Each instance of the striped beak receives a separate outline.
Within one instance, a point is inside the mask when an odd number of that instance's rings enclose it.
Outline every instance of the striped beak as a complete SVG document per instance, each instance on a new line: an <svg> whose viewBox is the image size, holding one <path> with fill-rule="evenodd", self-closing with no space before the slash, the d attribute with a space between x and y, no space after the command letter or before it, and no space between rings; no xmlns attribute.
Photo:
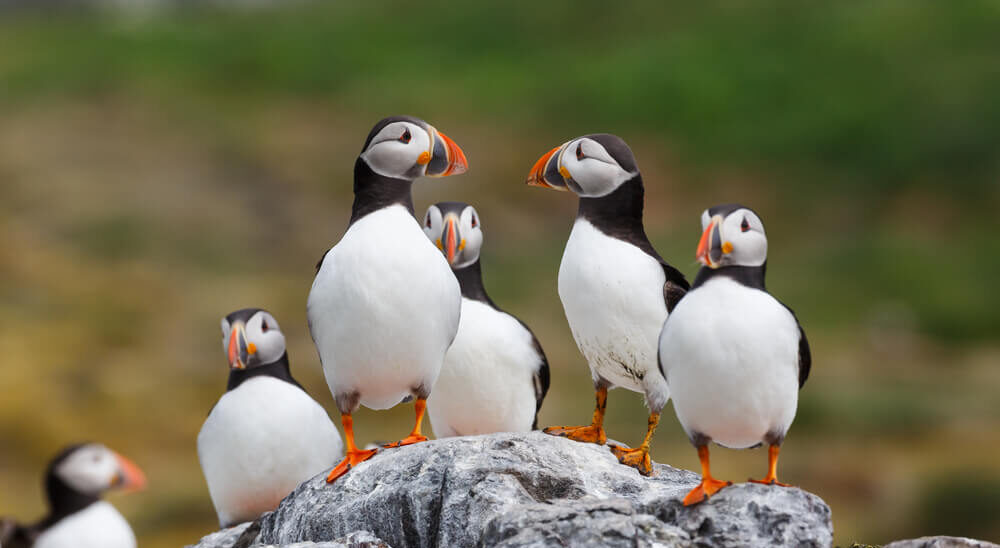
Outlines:
<svg viewBox="0 0 1000 548"><path fill-rule="evenodd" d="M710 222L701 236L696 253L696 259L705 266L715 269L719 267L724 253L723 246L721 240L720 227L723 220L721 216L715 215Z"/></svg>
<svg viewBox="0 0 1000 548"><path fill-rule="evenodd" d="M251 355L256 354L256 346L252 343L248 342L245 330L245 326L242 322L238 322L233 325L230 335L227 351L228 359L231 369L240 370L246 369Z"/></svg>
<svg viewBox="0 0 1000 548"><path fill-rule="evenodd" d="M533 166L525 184L561 191L566 191L568 190L565 178L560 172L559 159L562 150L565 146L565 144L556 147L544 154Z"/></svg>
<svg viewBox="0 0 1000 548"><path fill-rule="evenodd" d="M428 127L432 142L429 153L422 153L421 157L427 159L425 172L425 176L436 177L442 177L461 174L467 171L468 167L466 156L460 147L451 139L432 127Z"/></svg>

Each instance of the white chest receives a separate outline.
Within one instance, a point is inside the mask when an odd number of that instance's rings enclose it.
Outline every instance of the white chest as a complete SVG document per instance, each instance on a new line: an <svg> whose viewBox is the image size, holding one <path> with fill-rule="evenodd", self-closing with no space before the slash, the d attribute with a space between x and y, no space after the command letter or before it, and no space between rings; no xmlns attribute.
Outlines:
<svg viewBox="0 0 1000 548"><path fill-rule="evenodd" d="M100 501L91 505L84 509L61 520L40 535L35 544L34 548L136 548L136 538L130 526L121 514L107 502Z"/></svg>
<svg viewBox="0 0 1000 548"><path fill-rule="evenodd" d="M198 453L211 497L223 525L255 518L263 512L274 508L281 499L302 482L330 467L342 455L342 444L339 433L322 407L300 389L284 381L264 376L249 379L235 389L224 394L207 419L198 437Z"/></svg>
<svg viewBox="0 0 1000 548"><path fill-rule="evenodd" d="M792 314L767 292L745 287L727 278L717 277L685 296L665 324L660 345L664 372L670 385L678 417L688 434L700 433L730 447L747 447L762 442L769 433L784 435L794 418L798 393L798 352L799 330Z"/></svg>
<svg viewBox="0 0 1000 548"><path fill-rule="evenodd" d="M370 214L353 224L340 242L330 250L315 279L308 301L308 317L327 380L334 394L358 393L364 405L378 409L392 407L419 386L433 386L445 354L457 331L462 297L458 283L442 254L427 239L410 213L401 206L393 206Z"/></svg>
<svg viewBox="0 0 1000 548"><path fill-rule="evenodd" d="M657 368L657 340L667 313L663 292L665 274L657 261L633 245L602 233L585 220L578 219L573 228L559 269L559 293L574 339L594 373L618 385L640 392L643 377Z"/></svg>
<svg viewBox="0 0 1000 548"><path fill-rule="evenodd" d="M498 311L478 301L463 298L462 315L458 333L446 356L443 368L428 402L428 412L436 435L470 435L503 431L530 431L534 418L536 405L533 378L541 364L541 358L535 349L533 339L529 331L512 316Z"/></svg>

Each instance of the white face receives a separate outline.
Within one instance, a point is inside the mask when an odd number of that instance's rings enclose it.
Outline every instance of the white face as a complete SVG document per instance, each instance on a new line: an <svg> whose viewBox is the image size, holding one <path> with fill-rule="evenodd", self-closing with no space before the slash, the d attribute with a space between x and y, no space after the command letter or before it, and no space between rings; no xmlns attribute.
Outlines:
<svg viewBox="0 0 1000 548"><path fill-rule="evenodd" d="M62 461L53 472L65 483L78 492L91 495L97 495L116 485L121 473L118 459L112 451L100 444L87 444L77 449Z"/></svg>
<svg viewBox="0 0 1000 548"><path fill-rule="evenodd" d="M286 351L286 341L278 323L270 313L260 310L253 314L245 324L230 325L226 318L221 319L223 350L229 354L231 339L235 332L238 337L241 329L245 335L246 345L246 361L242 364L246 367L251 367L270 364L276 362Z"/></svg>
<svg viewBox="0 0 1000 548"><path fill-rule="evenodd" d="M424 175L433 151L433 137L427 130L416 124L406 121L397 121L387 125L373 137L367 148L360 156L377 173L384 176L399 179L412 180Z"/></svg>
<svg viewBox="0 0 1000 548"><path fill-rule="evenodd" d="M571 178L580 189L570 187L581 196L588 197L600 197L609 194L615 190L623 183L634 177L637 173L627 171L620 166L599 142L585 137L571 141L562 147L559 158L559 169L564 178Z"/></svg>
<svg viewBox="0 0 1000 548"><path fill-rule="evenodd" d="M723 217L719 215L711 217L708 210L703 211L701 218L702 229L705 234L702 239L706 244L706 258L699 257L705 265L714 268L731 265L748 266L761 266L767 259L767 240L762 221L752 210L740 208ZM705 232L711 228L712 232Z"/></svg>
<svg viewBox="0 0 1000 548"><path fill-rule="evenodd" d="M442 212L438 205L430 205L423 219L423 228L426 236L442 251L454 270L466 267L474 263L479 258L483 237L480 217L474 207L468 205L458 214L451 212L446 214Z"/></svg>

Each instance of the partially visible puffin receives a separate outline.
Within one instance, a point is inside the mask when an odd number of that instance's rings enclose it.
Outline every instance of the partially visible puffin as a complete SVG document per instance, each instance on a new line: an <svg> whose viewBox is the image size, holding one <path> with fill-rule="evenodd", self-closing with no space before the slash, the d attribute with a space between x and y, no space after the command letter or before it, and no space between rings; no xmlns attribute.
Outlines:
<svg viewBox="0 0 1000 548"><path fill-rule="evenodd" d="M4 548L136 548L136 538L129 524L114 507L99 498L104 492L117 489L128 491L141 490L145 485L145 476L134 463L98 443L84 443L67 447L52 460L46 471L44 485L49 507L49 514L35 525L21 526L8 519L0 520L0 545Z"/></svg>
<svg viewBox="0 0 1000 548"><path fill-rule="evenodd" d="M574 139L549 151L534 166L528 178L528 184L558 190L571 190L580 197L578 214L564 252L559 271L558 288L568 322L578 347L588 362L596 392L597 404L591 425L578 427L549 427L544 432L586 442L606 443L603 420L608 389L617 386L643 393L650 412L645 439L639 448L610 447L621 463L636 467L644 476L652 473L648 444L671 392L657 365L657 343L660 331L668 314L689 287L683 275L660 257L647 238L643 225L644 187L633 153L621 138L607 134L593 134Z"/></svg>
<svg viewBox="0 0 1000 548"><path fill-rule="evenodd" d="M498 308L488 295L483 285L480 260L480 250L483 238L481 218L473 206L459 202L440 202L429 207L424 217L424 231L446 257L461 286L462 307L458 333L446 355L443 367L428 401L428 412L435 435L441 437L503 432L529 431L537 427L537 415L549 386L549 366L539 342L523 322Z"/></svg>
<svg viewBox="0 0 1000 548"><path fill-rule="evenodd" d="M275 509L280 501L302 482L320 473L343 454L343 445L338 431L326 412L300 385L291 375L284 336L275 318L267 311L257 308L247 308L229 314L221 320L223 348L227 355L230 371L226 391L212 409L198 436L197 444L199 459L222 528L255 519L265 512Z"/></svg>
<svg viewBox="0 0 1000 548"><path fill-rule="evenodd" d="M444 257L427 239L414 215L411 188L413 180L423 176L439 177L463 173L468 168L464 153L452 140L422 120L404 115L381 119L370 132L354 165L354 202L349 226L342 239L321 258L308 300L307 309L310 328L329 386L341 413L347 444L347 456L327 476L331 483L355 465L371 457L375 451L358 449L354 441L352 413L361 405L374 409L386 409L415 398L416 423L410 435L392 447L425 441L420 428L428 397L438 376L446 352L457 332L461 310L461 292L457 281Z"/></svg>
<svg viewBox="0 0 1000 548"><path fill-rule="evenodd" d="M702 233L696 256L703 265L692 288L674 310L665 324L660 339L661 367L673 391L676 414L693 445L697 448L702 467L702 483L685 496L684 505L699 503L730 483L714 479L710 474L708 442L732 448L746 448L768 443L769 466L767 475L756 483L786 485L777 481L776 469L780 446L795 416L799 390L807 379L811 365L811 355L807 339L793 312L767 292L764 281L767 255L767 240L761 220L752 209L736 204L714 206L702 213Z"/></svg>

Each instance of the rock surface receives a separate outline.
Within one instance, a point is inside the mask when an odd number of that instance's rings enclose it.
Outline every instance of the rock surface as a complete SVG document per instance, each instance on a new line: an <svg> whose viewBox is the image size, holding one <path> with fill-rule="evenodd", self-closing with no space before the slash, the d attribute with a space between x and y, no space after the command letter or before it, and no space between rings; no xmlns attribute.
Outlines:
<svg viewBox="0 0 1000 548"><path fill-rule="evenodd" d="M932 536L906 540L894 541L884 546L884 548L1000 548L1000 545L989 542L960 537L940 536Z"/></svg>
<svg viewBox="0 0 1000 548"><path fill-rule="evenodd" d="M321 475L299 486L279 507L253 524L260 532L235 528L206 537L196 548L230 548L241 535L240 547L266 545L287 546L297 542L343 542L351 532L368 531L392 547L527 546L786 546L823 547L832 545L831 509L819 498L800 489L744 484L730 486L700 505L684 508L680 498L698 482L699 475L656 463L654 476L646 479L631 468L620 465L605 446L579 443L534 432L443 439L381 452L329 486Z"/></svg>

